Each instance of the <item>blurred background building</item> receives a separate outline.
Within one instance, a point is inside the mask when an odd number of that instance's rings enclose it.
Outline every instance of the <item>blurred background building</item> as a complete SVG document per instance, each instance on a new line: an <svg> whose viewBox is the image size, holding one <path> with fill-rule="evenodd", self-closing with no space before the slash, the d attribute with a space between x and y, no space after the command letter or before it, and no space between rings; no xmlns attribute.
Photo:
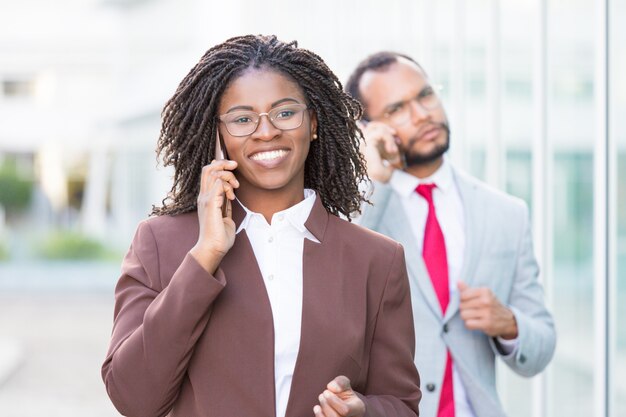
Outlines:
<svg viewBox="0 0 626 417"><path fill-rule="evenodd" d="M360 59L383 48L413 55L443 88L442 94L452 127L451 158L470 173L527 201L531 207L536 247L549 304L557 323L558 341L555 359L543 375L530 379L519 378L503 368L499 369L499 388L505 407L513 417L626 416L626 255L626 124L626 0L321 0L314 2L233 0L218 2L194 0L20 0L0 0L0 311L0 408L6 416L116 416L98 376L112 322L112 293L122 257L137 225L169 191L171 171L158 167L154 150L160 127L160 111L180 81L208 48L234 35L253 33L275 34L319 53L344 82Z"/></svg>

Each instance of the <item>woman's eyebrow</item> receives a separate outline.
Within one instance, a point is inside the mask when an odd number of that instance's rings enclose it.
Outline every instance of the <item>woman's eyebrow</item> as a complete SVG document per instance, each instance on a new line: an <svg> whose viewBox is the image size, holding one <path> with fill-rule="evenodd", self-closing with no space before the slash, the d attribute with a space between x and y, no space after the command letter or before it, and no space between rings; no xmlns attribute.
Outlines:
<svg viewBox="0 0 626 417"><path fill-rule="evenodd" d="M288 97L279 100L271 104L272 109L273 108L283 103L287 102L291 102L300 103L300 101L294 98ZM252 106L242 105L237 105L227 110L226 114L227 113L238 110L244 110L253 111L253 107Z"/></svg>
<svg viewBox="0 0 626 417"><path fill-rule="evenodd" d="M226 113L229 113L236 110L248 110L252 111L254 109L250 106L240 105L236 106L235 106L229 109L228 109Z"/></svg>
<svg viewBox="0 0 626 417"><path fill-rule="evenodd" d="M292 102L301 103L297 99L289 97L287 97L282 99L281 99L273 103L272 102L272 107L275 107L285 102Z"/></svg>

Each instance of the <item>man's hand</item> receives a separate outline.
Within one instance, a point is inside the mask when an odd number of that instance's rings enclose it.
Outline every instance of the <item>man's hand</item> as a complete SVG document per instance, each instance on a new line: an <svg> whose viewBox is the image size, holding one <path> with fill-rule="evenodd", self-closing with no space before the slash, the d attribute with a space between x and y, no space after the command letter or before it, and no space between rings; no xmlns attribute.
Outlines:
<svg viewBox="0 0 626 417"><path fill-rule="evenodd" d="M360 150L366 160L368 175L371 179L384 183L388 182L392 174L394 169L402 166L401 156L396 141L395 130L386 124L379 122L371 122L366 125L360 124L363 135L363 139Z"/></svg>
<svg viewBox="0 0 626 417"><path fill-rule="evenodd" d="M462 281L458 281L458 287L460 294L460 314L465 323L466 327L471 330L480 330L492 337L501 337L508 340L515 339L518 335L517 325L514 314L495 297L491 289L483 287L479 288L471 288Z"/></svg>
<svg viewBox="0 0 626 417"><path fill-rule="evenodd" d="M327 389L319 396L319 405L316 405L313 409L315 417L362 417L365 413L365 405L352 389L350 385L350 380L344 376L338 376L327 385Z"/></svg>

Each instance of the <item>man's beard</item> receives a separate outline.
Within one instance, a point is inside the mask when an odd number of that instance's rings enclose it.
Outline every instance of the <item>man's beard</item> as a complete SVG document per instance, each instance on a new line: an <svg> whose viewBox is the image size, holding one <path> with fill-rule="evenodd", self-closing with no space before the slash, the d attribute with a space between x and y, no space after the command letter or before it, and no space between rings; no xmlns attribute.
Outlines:
<svg viewBox="0 0 626 417"><path fill-rule="evenodd" d="M444 153L448 151L450 143L450 129L447 121L440 123L433 124L443 129L446 133L447 138L444 144L438 146L428 153L422 154L411 151L412 147L416 140L412 140L404 153L404 157L405 167L428 164L440 158Z"/></svg>

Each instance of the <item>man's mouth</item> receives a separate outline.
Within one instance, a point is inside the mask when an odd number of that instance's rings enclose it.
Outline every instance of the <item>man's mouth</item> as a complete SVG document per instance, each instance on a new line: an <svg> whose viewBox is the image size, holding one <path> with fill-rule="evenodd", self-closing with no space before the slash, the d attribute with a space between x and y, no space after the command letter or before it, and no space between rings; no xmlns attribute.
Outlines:
<svg viewBox="0 0 626 417"><path fill-rule="evenodd" d="M416 134L407 144L407 149L411 149L415 144L422 141L426 141L435 139L440 133L443 128L444 130L444 125L440 124L430 124L421 131Z"/></svg>
<svg viewBox="0 0 626 417"><path fill-rule="evenodd" d="M441 130L439 126L434 126L430 128L429 128L423 133L419 136L419 140L422 141L427 141L435 139L439 134Z"/></svg>

